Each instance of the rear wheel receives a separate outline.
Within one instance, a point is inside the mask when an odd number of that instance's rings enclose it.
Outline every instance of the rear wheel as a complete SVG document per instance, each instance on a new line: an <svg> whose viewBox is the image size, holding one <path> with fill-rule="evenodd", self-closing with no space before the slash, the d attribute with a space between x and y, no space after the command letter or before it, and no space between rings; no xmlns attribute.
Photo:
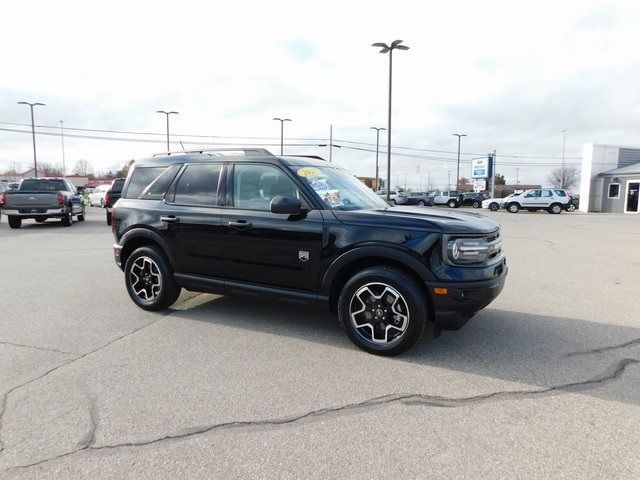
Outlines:
<svg viewBox="0 0 640 480"><path fill-rule="evenodd" d="M560 214L562 211L562 207L561 205L556 203L556 204L551 205L548 210L550 214Z"/></svg>
<svg viewBox="0 0 640 480"><path fill-rule="evenodd" d="M356 346L370 353L388 356L397 355L407 350L421 338L429 322L427 301L421 288L413 279L400 270L383 266L368 268L354 275L342 289L338 302L339 319L347 335Z"/></svg>
<svg viewBox="0 0 640 480"><path fill-rule="evenodd" d="M129 257L126 262L124 271L126 288L131 298L140 308L153 311L165 309L171 305L179 298L180 288L175 282L170 266L163 253L157 247L147 246L136 249Z"/></svg>
<svg viewBox="0 0 640 480"><path fill-rule="evenodd" d="M447 202L447 206L450 208L456 208L458 205L456 201L454 200L450 200Z"/></svg>
<svg viewBox="0 0 640 480"><path fill-rule="evenodd" d="M8 221L10 228L15 229L19 229L21 226L22 220L20 217L14 216L8 216Z"/></svg>
<svg viewBox="0 0 640 480"><path fill-rule="evenodd" d="M474 201L472 204L473 208L481 208L481 203L478 201Z"/></svg>
<svg viewBox="0 0 640 480"><path fill-rule="evenodd" d="M499 204L494 202L490 203L488 208L489 208L490 211L494 211L494 212L499 210Z"/></svg>
<svg viewBox="0 0 640 480"><path fill-rule="evenodd" d="M112 224L112 217L110 212L108 211L107 210L106 217L106 222L108 226L111 226Z"/></svg>
<svg viewBox="0 0 640 480"><path fill-rule="evenodd" d="M519 204L515 203L512 203L508 205L507 210L511 213L517 213L520 209L520 208Z"/></svg>
<svg viewBox="0 0 640 480"><path fill-rule="evenodd" d="M422 200L421 200L416 204L419 206L425 206L425 202Z"/></svg>
<svg viewBox="0 0 640 480"><path fill-rule="evenodd" d="M72 207L69 207L68 211L62 218L62 225L66 227L70 227L71 226L73 222Z"/></svg>
<svg viewBox="0 0 640 480"><path fill-rule="evenodd" d="M577 209L576 208L575 204L572 203L567 207L567 211L572 212L573 212Z"/></svg>

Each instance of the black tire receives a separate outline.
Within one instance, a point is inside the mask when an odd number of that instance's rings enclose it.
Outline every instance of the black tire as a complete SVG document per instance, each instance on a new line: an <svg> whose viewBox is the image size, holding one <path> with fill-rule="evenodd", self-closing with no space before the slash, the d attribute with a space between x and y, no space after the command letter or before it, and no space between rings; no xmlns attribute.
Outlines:
<svg viewBox="0 0 640 480"><path fill-rule="evenodd" d="M19 229L21 226L22 220L23 219L17 216L9 215L8 217L8 221L10 228L15 229Z"/></svg>
<svg viewBox="0 0 640 480"><path fill-rule="evenodd" d="M424 292L412 278L400 270L390 267L381 266L368 268L354 275L341 290L338 302L338 309L339 319L349 339L358 347L370 353L385 356L393 356L404 352L417 342L423 335L429 323L429 307ZM363 322L370 318L375 321L375 315L380 315L380 322L384 321L386 312L392 311L396 314L389 323L399 321L395 316L401 313L394 308L406 309L406 324L403 332L391 325L385 327L382 323L376 323L376 327L362 326L358 328L352 319L351 314L354 308L365 307L365 303L355 294L364 289L360 296L369 296L371 311L365 310L361 311ZM389 302L381 292L389 286L401 297L389 307ZM376 338L374 331L380 333L385 328L384 338L379 338L380 341L385 340L395 333L394 337L385 343L377 343L372 340ZM367 294L368 288L372 288L384 298L376 299L372 296ZM380 301L380 305L373 304Z"/></svg>
<svg viewBox="0 0 640 480"><path fill-rule="evenodd" d="M398 204L397 203L395 199L392 200L394 206Z"/></svg>
<svg viewBox="0 0 640 480"><path fill-rule="evenodd" d="M48 219L45 217L39 217L35 218L35 220L37 223L42 223L46 221Z"/></svg>
<svg viewBox="0 0 640 480"><path fill-rule="evenodd" d="M514 202L512 203L511 203L507 206L507 210L511 213L518 213L519 209L520 211L520 205Z"/></svg>
<svg viewBox="0 0 640 480"><path fill-rule="evenodd" d="M104 199L101 199L100 202L100 207L103 208L104 208Z"/></svg>
<svg viewBox="0 0 640 480"><path fill-rule="evenodd" d="M490 211L498 211L500 207L498 203L494 202L493 202L491 203L490 203L488 208L489 208Z"/></svg>
<svg viewBox="0 0 640 480"><path fill-rule="evenodd" d="M107 210L106 217L106 222L108 226L111 226L112 224L112 217L110 212L108 211Z"/></svg>
<svg viewBox="0 0 640 480"><path fill-rule="evenodd" d="M77 215L77 220L81 222L85 221L85 208L83 205L82 213Z"/></svg>
<svg viewBox="0 0 640 480"><path fill-rule="evenodd" d="M551 214L559 214L561 213L563 209L561 204L557 203L553 204L549 207L548 212Z"/></svg>
<svg viewBox="0 0 640 480"><path fill-rule="evenodd" d="M163 253L157 247L151 246L145 246L137 249L129 256L125 264L125 282L128 294L137 306L143 309L152 311L163 310L170 306L178 299L181 289L175 282L170 265ZM135 272L142 273L141 266L147 263L146 259L151 262L150 277L158 277L160 280L157 292L152 289L157 287L144 285L144 278L142 278L140 284L136 284L135 278L141 278ZM141 287L137 294L135 287ZM152 296L152 298L141 298ZM141 295L144 289L145 294Z"/></svg>
<svg viewBox="0 0 640 480"><path fill-rule="evenodd" d="M450 200L447 202L447 206L450 208L456 208L458 207L458 203L454 200Z"/></svg>
<svg viewBox="0 0 640 480"><path fill-rule="evenodd" d="M66 227L68 227L72 226L73 222L73 220L72 207L70 206L67 213L62 217L62 225Z"/></svg>
<svg viewBox="0 0 640 480"><path fill-rule="evenodd" d="M416 204L419 206L425 206L425 202L421 200Z"/></svg>
<svg viewBox="0 0 640 480"><path fill-rule="evenodd" d="M477 201L475 201L472 203L472 207L475 208L481 208L481 203Z"/></svg>
<svg viewBox="0 0 640 480"><path fill-rule="evenodd" d="M567 211L569 212L573 212L577 209L576 208L575 204L571 203L567 208Z"/></svg>

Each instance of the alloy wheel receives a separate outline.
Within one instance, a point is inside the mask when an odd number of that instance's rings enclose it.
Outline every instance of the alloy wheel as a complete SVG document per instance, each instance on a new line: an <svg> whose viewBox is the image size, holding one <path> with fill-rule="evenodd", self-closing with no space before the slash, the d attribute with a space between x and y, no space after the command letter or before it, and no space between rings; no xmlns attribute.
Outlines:
<svg viewBox="0 0 640 480"><path fill-rule="evenodd" d="M406 300L396 289L384 283L377 282L366 284L358 289L351 298L349 310L352 324L359 335L366 340L373 343L389 345L399 342L406 331L409 324L409 312Z"/></svg>
<svg viewBox="0 0 640 480"><path fill-rule="evenodd" d="M160 294L162 287L162 279L160 269L157 263L149 257L145 256L141 256L135 260L130 270L129 275L130 284L133 291L137 298L143 303L151 303L157 299Z"/></svg>

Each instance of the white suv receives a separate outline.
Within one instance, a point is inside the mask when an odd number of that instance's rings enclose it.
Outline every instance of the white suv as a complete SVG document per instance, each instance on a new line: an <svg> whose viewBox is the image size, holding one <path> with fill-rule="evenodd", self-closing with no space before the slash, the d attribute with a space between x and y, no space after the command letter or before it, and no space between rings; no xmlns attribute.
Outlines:
<svg viewBox="0 0 640 480"><path fill-rule="evenodd" d="M564 189L533 189L527 190L521 194L503 203L502 206L507 209L510 213L516 213L523 208L529 211L546 210L550 213L554 214L558 214L562 212L570 201L570 197Z"/></svg>

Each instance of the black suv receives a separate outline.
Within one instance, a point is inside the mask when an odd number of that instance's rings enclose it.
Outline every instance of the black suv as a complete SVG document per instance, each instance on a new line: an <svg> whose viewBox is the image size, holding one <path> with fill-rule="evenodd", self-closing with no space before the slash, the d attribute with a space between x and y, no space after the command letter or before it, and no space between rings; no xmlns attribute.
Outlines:
<svg viewBox="0 0 640 480"><path fill-rule="evenodd" d="M475 208L482 208L482 203L487 197L482 193L468 192L461 194L461 204L465 206L471 206Z"/></svg>
<svg viewBox="0 0 640 480"><path fill-rule="evenodd" d="M112 225L112 212L114 204L120 199L123 187L126 179L124 178L116 178L112 183L108 191L104 194L103 205L106 210L106 217L107 225Z"/></svg>
<svg viewBox="0 0 640 480"><path fill-rule="evenodd" d="M133 301L145 310L164 310L177 300L181 289L222 294L248 293L259 298L267 296L326 307L338 312L339 319L348 337L359 347L371 353L391 355L403 352L424 335L435 338L441 329L457 329L501 292L507 272L499 224L476 213L428 210L417 207L391 207L345 170L318 157L275 156L263 149L247 149L239 151L191 152L158 156L136 162L126 181L121 198L113 212L114 254L117 265L124 270L126 287Z"/></svg>

